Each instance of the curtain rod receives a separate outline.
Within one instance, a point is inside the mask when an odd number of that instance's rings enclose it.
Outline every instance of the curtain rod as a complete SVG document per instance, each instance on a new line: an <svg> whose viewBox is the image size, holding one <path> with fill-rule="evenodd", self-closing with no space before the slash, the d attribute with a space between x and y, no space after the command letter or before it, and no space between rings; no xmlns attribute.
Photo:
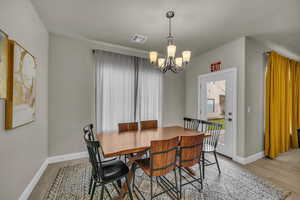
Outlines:
<svg viewBox="0 0 300 200"><path fill-rule="evenodd" d="M139 56L129 55L121 53L117 53L112 51L100 50L102 51L104 51L110 53L117 54L125 56L130 56L134 58L144 58L146 57ZM95 54L97 50L98 50L100 49L92 49L93 54Z"/></svg>

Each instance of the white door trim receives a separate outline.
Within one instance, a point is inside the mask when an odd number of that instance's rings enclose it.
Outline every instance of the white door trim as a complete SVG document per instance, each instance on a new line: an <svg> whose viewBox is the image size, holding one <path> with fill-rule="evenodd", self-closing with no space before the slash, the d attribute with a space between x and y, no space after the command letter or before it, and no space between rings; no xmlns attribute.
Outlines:
<svg viewBox="0 0 300 200"><path fill-rule="evenodd" d="M232 159L235 160L237 159L237 118L238 120L237 113L237 68L230 68L219 71L203 74L198 76L197 89L198 87L197 93L198 91L197 112L197 117L199 120L201 116L200 109L199 104L200 106L200 87L201 79L214 75L221 75L228 72L233 72L234 79L233 82L234 85L233 90L233 119L234 117L233 124L233 147L233 155Z"/></svg>

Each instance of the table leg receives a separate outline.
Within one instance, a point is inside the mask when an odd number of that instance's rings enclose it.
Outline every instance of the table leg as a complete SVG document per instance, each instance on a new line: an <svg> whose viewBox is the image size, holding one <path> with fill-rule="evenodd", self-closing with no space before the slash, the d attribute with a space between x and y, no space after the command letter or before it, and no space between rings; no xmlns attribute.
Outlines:
<svg viewBox="0 0 300 200"><path fill-rule="evenodd" d="M127 174L129 184L131 184L133 177L134 173L134 169L133 165L136 160L142 158L142 157L146 152L145 150L144 152L140 152L134 155L132 154L128 155L128 162L126 163L129 168L129 171L128 176ZM117 199L124 199L125 194L128 192L128 188L127 187L126 182L124 182L121 189L120 193L120 197Z"/></svg>

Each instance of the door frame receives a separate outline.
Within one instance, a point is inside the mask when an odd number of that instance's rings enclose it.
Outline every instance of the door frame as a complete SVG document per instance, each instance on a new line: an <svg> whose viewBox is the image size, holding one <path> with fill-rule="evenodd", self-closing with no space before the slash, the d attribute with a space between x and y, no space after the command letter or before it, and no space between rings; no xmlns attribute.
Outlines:
<svg viewBox="0 0 300 200"><path fill-rule="evenodd" d="M219 71L207 73L206 74L202 74L198 76L197 87L198 98L197 103L197 117L199 120L201 116L200 109L200 99L201 91L200 93L201 85L200 87L201 79L214 75L221 75L229 72L233 73L233 85L234 83L233 90L233 116L233 151L232 160L236 160L237 156L237 118L238 120L237 113L237 88L238 90L237 83L237 68L230 68Z"/></svg>

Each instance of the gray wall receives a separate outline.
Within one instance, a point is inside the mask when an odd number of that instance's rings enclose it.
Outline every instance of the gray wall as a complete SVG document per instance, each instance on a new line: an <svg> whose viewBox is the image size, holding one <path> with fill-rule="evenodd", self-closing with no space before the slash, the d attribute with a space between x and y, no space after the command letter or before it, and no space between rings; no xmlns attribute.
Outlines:
<svg viewBox="0 0 300 200"><path fill-rule="evenodd" d="M162 122L163 126L179 125L183 125L183 119L185 112L185 91L185 74L183 73L175 74L172 72L167 72L164 76L164 80L163 85L164 83L163 92L163 111Z"/></svg>
<svg viewBox="0 0 300 200"><path fill-rule="evenodd" d="M49 63L49 156L53 156L71 153L81 152L86 150L82 139L82 128L86 123L94 122L95 88L94 81L95 75L95 71L92 53L92 49L95 48L129 55L146 56L147 52L138 51L129 48L103 43L96 42L64 36L56 34L50 34ZM163 106L163 125L167 125L182 124L182 120L184 113L184 74L177 74L167 73L163 83L164 87Z"/></svg>
<svg viewBox="0 0 300 200"><path fill-rule="evenodd" d="M244 156L245 120L245 38L243 37L223 45L215 49L195 57L193 57L190 65L185 74L185 111L186 115L197 119L197 99L198 95L197 86L197 80L198 76L202 74L209 73L210 64L217 61L222 61L222 69L230 68L234 67L238 69L238 111L237 116L238 122L237 136L238 140L237 153L240 156Z"/></svg>
<svg viewBox="0 0 300 200"><path fill-rule="evenodd" d="M264 74L266 61L266 57L264 52L268 51L266 47L257 41L251 38L247 37L246 40L246 103L246 123L245 132L246 130L245 139L245 156L249 156L257 153L263 151L264 147Z"/></svg>
<svg viewBox="0 0 300 200"><path fill-rule="evenodd" d="M17 41L37 58L37 106L36 121L27 125L8 131L4 131L5 109L5 104L3 100L0 100L0 157L1 161L0 166L0 199L13 200L18 199L21 194L24 190L47 157L48 153L47 143L48 121L47 123L48 113L48 86L47 82L48 74L48 33L38 16L31 3L30 0L0 0L0 28L8 34L10 38Z"/></svg>

